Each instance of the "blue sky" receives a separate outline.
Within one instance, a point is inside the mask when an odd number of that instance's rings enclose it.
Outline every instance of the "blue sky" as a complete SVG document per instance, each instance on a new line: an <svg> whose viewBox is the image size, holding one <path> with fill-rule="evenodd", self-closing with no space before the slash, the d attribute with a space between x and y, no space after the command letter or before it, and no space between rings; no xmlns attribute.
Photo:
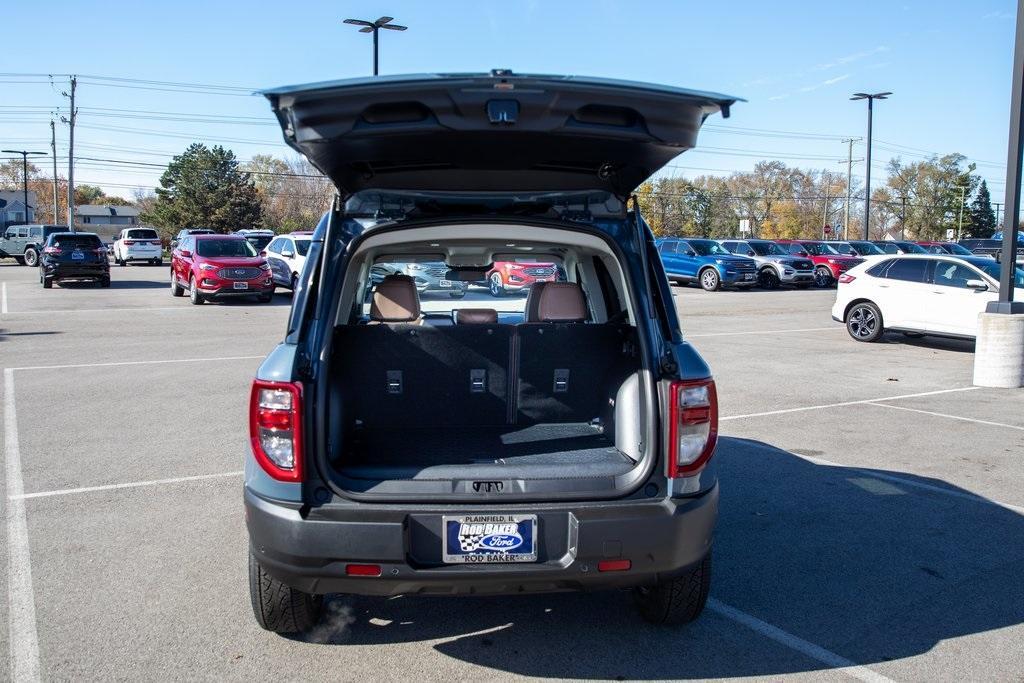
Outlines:
<svg viewBox="0 0 1024 683"><path fill-rule="evenodd" d="M0 69L7 74L82 74L77 156L163 165L194 138L211 143L222 141L244 160L260 152L288 155L265 100L237 91L221 94L140 89L87 78L91 75L257 88L369 74L371 66L371 39L340 23L346 17L372 19L385 14L410 27L406 33L382 33L381 72L472 71L504 66L520 72L567 73L634 79L723 92L745 98L728 121L710 120L696 149L677 160L685 175L749 169L760 158L778 158L792 165L846 173L844 137L865 135L865 104L847 100L854 91L894 91L892 98L876 105L873 179L879 179L890 156L913 160L929 153L961 152L978 163L996 201L1003 201L1014 5L1008 0L829 3L785 2L541 2L537 0L494 2L210 2L142 3L136 2L17 2L4 10L7 27L26 26L29 39L9 30ZM5 148L48 149L50 110L65 104L62 78L53 87L45 77L0 76L0 143ZM154 186L160 168L82 159L76 167L76 180L104 185L108 192L130 197L133 185ZM215 121L183 121L147 112L213 116ZM67 128L58 124L58 155L66 154ZM853 153L863 158L862 144Z"/></svg>

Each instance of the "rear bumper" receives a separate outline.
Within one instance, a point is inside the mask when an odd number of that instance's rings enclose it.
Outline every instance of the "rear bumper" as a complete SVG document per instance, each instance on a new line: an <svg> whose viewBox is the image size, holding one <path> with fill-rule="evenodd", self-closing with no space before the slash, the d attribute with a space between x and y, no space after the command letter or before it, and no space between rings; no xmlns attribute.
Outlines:
<svg viewBox="0 0 1024 683"><path fill-rule="evenodd" d="M251 550L262 566L276 579L305 592L319 594L336 592L365 595L436 594L501 594L622 588L648 584L682 573L700 561L710 549L718 505L718 486L698 498L606 502L558 507L511 505L498 511L530 513L538 516L538 559L537 563L497 565L444 565L440 563L442 515L495 512L474 507L458 510L420 507L353 504L331 508L315 508L307 515L265 499L246 489L244 498ZM347 563L378 563L383 570L380 577L349 577L345 572ZM606 559L630 559L633 565L627 571L598 572L598 561Z"/></svg>
<svg viewBox="0 0 1024 683"><path fill-rule="evenodd" d="M99 278L109 277L109 266L105 264L59 265L42 263L41 267L45 277L55 280L66 279Z"/></svg>

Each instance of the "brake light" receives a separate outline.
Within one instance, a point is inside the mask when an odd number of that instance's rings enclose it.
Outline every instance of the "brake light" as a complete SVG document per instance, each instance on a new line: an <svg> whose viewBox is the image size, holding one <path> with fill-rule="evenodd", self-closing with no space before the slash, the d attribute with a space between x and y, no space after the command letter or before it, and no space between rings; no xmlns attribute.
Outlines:
<svg viewBox="0 0 1024 683"><path fill-rule="evenodd" d="M162 242L159 240L151 240L150 243L151 245L160 246L162 245Z"/></svg>
<svg viewBox="0 0 1024 683"><path fill-rule="evenodd" d="M43 253L45 254L54 255L58 255L62 254L62 249L58 247L48 246L43 248Z"/></svg>
<svg viewBox="0 0 1024 683"><path fill-rule="evenodd" d="M853 276L846 273L842 273L838 279L839 284L848 284L852 282L856 279L856 276Z"/></svg>
<svg viewBox="0 0 1024 683"><path fill-rule="evenodd" d="M714 381L710 379L694 381L675 381L669 387L669 422L667 476L671 478L690 476L700 471L713 455L717 441L718 429L718 415L717 394Z"/></svg>
<svg viewBox="0 0 1024 683"><path fill-rule="evenodd" d="M620 559L616 560L602 560L598 562L598 572L619 571L628 571L631 567L631 560L627 559Z"/></svg>
<svg viewBox="0 0 1024 683"><path fill-rule="evenodd" d="M275 480L298 482L302 480L301 399L301 383L265 381L257 379L253 382L250 400L250 438L254 456L262 468Z"/></svg>
<svg viewBox="0 0 1024 683"><path fill-rule="evenodd" d="M133 240L125 240L124 243L124 245L129 246L131 246L135 244L136 242Z"/></svg>

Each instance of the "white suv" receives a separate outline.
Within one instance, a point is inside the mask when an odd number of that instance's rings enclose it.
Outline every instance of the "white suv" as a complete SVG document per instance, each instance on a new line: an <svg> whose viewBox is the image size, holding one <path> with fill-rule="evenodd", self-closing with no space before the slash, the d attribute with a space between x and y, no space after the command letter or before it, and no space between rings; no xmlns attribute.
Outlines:
<svg viewBox="0 0 1024 683"><path fill-rule="evenodd" d="M121 231L116 238L113 247L113 256L116 264L123 266L132 261L145 261L158 266L162 263L162 242L156 230L149 228L128 228Z"/></svg>
<svg viewBox="0 0 1024 683"><path fill-rule="evenodd" d="M276 285L287 287L294 290L304 268L313 232L301 231L275 237L266 248L266 258L271 268L272 278Z"/></svg>

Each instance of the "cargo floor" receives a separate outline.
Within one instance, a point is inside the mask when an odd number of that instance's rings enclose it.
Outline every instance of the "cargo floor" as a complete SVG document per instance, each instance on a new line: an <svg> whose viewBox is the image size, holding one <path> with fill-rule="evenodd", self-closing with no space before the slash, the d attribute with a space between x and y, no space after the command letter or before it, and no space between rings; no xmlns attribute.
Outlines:
<svg viewBox="0 0 1024 683"><path fill-rule="evenodd" d="M484 478L507 479L567 479L617 476L630 471L636 464L616 448L611 438L598 427L587 423L559 423L524 426L512 425L428 429L363 430L347 447L341 472L347 478L380 480L411 479L423 480Z"/></svg>

